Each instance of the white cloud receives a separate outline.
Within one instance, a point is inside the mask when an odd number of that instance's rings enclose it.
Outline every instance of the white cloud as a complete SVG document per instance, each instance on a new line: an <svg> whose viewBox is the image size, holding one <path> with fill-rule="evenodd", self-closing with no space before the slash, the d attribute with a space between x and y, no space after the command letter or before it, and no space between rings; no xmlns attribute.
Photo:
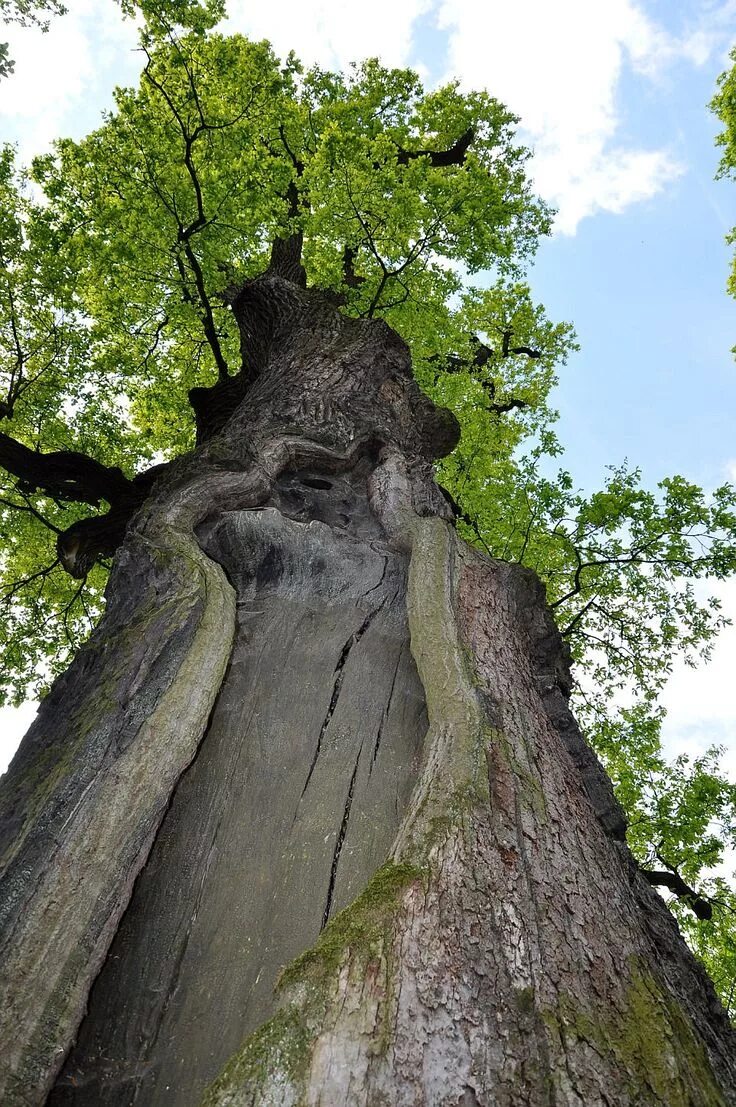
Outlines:
<svg viewBox="0 0 736 1107"><path fill-rule="evenodd" d="M133 22L122 18L119 6L112 0L75 0L64 17L54 17L46 34L38 28L9 25L3 29L3 38L8 40L15 67L12 76L0 81L0 118L5 137L11 135L19 141L21 160L28 161L32 155L47 149L52 140L65 133L79 137L98 123L102 108L110 105L113 85L133 81L140 69L140 58L135 52L137 33Z"/></svg>
<svg viewBox="0 0 736 1107"><path fill-rule="evenodd" d="M732 578L724 582L702 582L697 585L698 597L718 596L722 603L722 613L733 620L734 624L723 629L716 642L710 661L694 669L681 662L677 662L661 698L668 715L663 730L663 741L669 757L684 753L696 756L712 745L724 745L729 748L722 764L732 780L736 781L736 698L734 694L734 675L736 671L736 579Z"/></svg>
<svg viewBox="0 0 736 1107"><path fill-rule="evenodd" d="M299 58L307 64L317 63L327 67L344 68L352 61L378 55L385 65L401 66L407 63L412 54L412 31L415 20L431 6L431 0L373 0L368 4L350 4L342 0L314 0L306 3L293 0L273 0L268 4L254 4L249 0L229 0L227 30L238 31L256 39L265 38L272 42L277 52L284 56L293 48Z"/></svg>
<svg viewBox="0 0 736 1107"><path fill-rule="evenodd" d="M631 148L617 138L620 125L616 100L625 65L654 80L675 60L701 65L723 39L727 17L734 4L703 5L703 27L690 28L681 38L670 34L650 20L636 0L608 0L598 4L585 0L518 0L514 5L491 0L482 6L475 0L440 0L439 21L450 33L450 70L468 86L484 86L521 117L522 125L536 151L532 169L538 191L559 210L557 230L572 235L581 220L597 211L621 212L630 204L652 197L683 170L668 150Z"/></svg>

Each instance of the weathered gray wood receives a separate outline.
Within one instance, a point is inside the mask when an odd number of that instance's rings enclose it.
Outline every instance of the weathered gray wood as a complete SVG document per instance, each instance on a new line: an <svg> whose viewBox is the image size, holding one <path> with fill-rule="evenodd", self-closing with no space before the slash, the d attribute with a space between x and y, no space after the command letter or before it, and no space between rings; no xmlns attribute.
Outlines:
<svg viewBox="0 0 736 1107"><path fill-rule="evenodd" d="M78 661L56 685L0 787L0 1042L0 1095L4 1107L42 1103L74 1038L87 998L177 780L197 750L230 652L235 600L219 568L203 554L194 536L197 526L231 508L244 509L288 499L289 489L276 487L282 475L310 465L331 475L357 468L363 482L385 452L397 452L406 466L413 502L424 511L449 512L431 476L431 459L453 447L459 431L455 418L423 397L413 379L407 345L382 322L345 319L322 295L268 274L247 283L233 307L244 336L258 345L261 373L219 435L167 467L134 521L116 557L108 588L108 613ZM379 530L381 496L374 493L362 516L371 533Z"/></svg>
<svg viewBox="0 0 736 1107"><path fill-rule="evenodd" d="M409 649L405 601L407 558L388 549L362 498L347 482L306 476L306 480L333 486L317 489L292 478L278 495L298 515L307 499L311 515L341 514L346 521L341 528L290 521L274 508L228 515L207 537L206 548L225 568L238 596L238 625L230 667L197 759L182 778L103 969L91 993L89 1012L49 1104L193 1106L241 1040L274 1012L274 985L280 968L313 944L329 916L352 901L388 855L416 777L427 724L423 693ZM371 541L355 535L371 530Z"/></svg>
<svg viewBox="0 0 736 1107"><path fill-rule="evenodd" d="M105 626L50 693L0 788L0 822L5 848L0 869L0 1099L3 1105L39 1103L61 1062L84 1010L89 988L99 969L178 778L195 753L230 653L235 615L234 596L220 568L202 554L196 543L172 528L155 539L130 544L118 563L119 594L113 598ZM156 588L169 589L169 602L162 604ZM127 594L125 584L140 586Z"/></svg>

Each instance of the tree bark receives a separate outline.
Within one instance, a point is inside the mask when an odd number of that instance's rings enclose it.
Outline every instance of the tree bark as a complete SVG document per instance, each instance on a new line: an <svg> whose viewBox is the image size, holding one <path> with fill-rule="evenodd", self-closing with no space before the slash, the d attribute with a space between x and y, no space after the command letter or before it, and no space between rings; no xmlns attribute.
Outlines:
<svg viewBox="0 0 736 1107"><path fill-rule="evenodd" d="M457 423L418 392L405 344L381 322L346 319L320 295L271 273L246 284L233 298L248 383L196 452L166 468L130 527L111 574L107 613L94 637L51 691L0 789L2 964L2 1103L59 1105L410 1104L473 1104L736 1104L735 1037L704 973L686 949L671 915L631 862L611 786L568 713L569 675L562 644L532 573L486 559L457 540L430 464L457 443ZM199 426L209 426L202 394L197 397Z"/></svg>

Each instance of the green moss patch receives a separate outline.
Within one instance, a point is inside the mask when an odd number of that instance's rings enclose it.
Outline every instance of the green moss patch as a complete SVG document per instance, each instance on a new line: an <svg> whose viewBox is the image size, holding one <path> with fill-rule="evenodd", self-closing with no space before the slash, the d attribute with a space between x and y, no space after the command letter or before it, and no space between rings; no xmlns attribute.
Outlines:
<svg viewBox="0 0 736 1107"><path fill-rule="evenodd" d="M376 873L359 897L330 921L314 945L284 969L277 984L279 991L302 988L301 994L249 1037L205 1093L201 1107L233 1107L252 1102L254 1092L264 1084L290 1090L291 1097L283 1102L299 1102L298 1087L308 1071L315 1038L319 1032L340 967L348 956L362 963L385 954L391 935L391 925L399 905L402 892L418 880L423 880L427 873L413 865L388 862Z"/></svg>
<svg viewBox="0 0 736 1107"><path fill-rule="evenodd" d="M582 1010L571 996L564 996L556 1012L543 1012L541 1017L550 1030L557 1030L566 1038L590 1043L603 1056L613 1054L623 1085L628 1084L629 1093L642 1103L658 1103L673 1107L689 1107L696 1103L716 1107L725 1107L725 1101L716 1081L703 1046L696 1038L688 1020L676 1001L664 994L651 974L634 966L624 1002L624 1014L619 1007L612 1009L610 1019L597 1018ZM650 1096L643 1098L645 1088L650 1088Z"/></svg>
<svg viewBox="0 0 736 1107"><path fill-rule="evenodd" d="M347 952L360 951L368 957L383 944L388 926L393 918L402 892L414 882L425 878L427 872L412 864L389 862L379 869L363 891L353 903L335 916L328 924L313 947L297 958L283 970L277 985L280 989L308 980L313 983L326 977L333 979Z"/></svg>

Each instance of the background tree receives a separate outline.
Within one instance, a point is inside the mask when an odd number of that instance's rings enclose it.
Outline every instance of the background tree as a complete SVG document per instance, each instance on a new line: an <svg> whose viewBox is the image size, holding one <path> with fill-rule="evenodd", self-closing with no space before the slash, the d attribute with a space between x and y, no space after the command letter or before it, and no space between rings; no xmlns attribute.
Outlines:
<svg viewBox="0 0 736 1107"><path fill-rule="evenodd" d="M533 1098L549 1087L591 1103L615 1082L620 1102L730 1102L733 1079L726 1019L647 883L665 885L710 929L695 936L728 993L726 888L697 885L703 869L717 861L725 836L701 835L715 817L733 827L734 791L717 774L714 757L666 766L651 707L676 649L706 650L720 622L716 606L696 603L692 579L730 573L734 557L733 492L723 487L710 498L678 477L663 483L659 498L639 488L638 473L616 469L603 492L583 499L568 476L545 477L544 458L558 453L547 396L574 336L532 303L522 270L550 216L529 191L511 115L489 97L448 87L426 94L414 74L369 63L345 77L278 61L266 45L204 33L214 14L195 7L196 31L177 37L160 8L144 37L141 87L123 91L102 127L80 143L62 142L30 171L46 199L35 203L4 154L3 302L7 384L0 461L5 470L6 674L16 696L43 667L59 669L100 612L106 567L114 556L106 618L49 696L7 779L2 817L8 843L4 897L13 1033L7 1096L44 1095L80 1022L92 978L105 963L52 1102L129 1102L134 1095L193 1101L243 1035L272 1014L275 969L323 935L283 976L280 1012L246 1045L209 1095L212 1102L256 1101L318 1087L333 1102ZM634 819L633 848L650 873L645 880L622 846L622 812L566 712L566 659L531 576L472 555L446 526L454 514L458 530L490 554L537 568L586 680L590 722ZM231 855L245 856L257 895L230 911ZM243 726L259 736L294 735L284 748L241 754ZM640 694L616 722L600 706L625 684ZM273 675L260 688L248 683L265 657ZM284 695L274 674L290 671L297 695ZM227 1017L196 1011L205 991ZM229 724L244 702L258 723ZM249 838L232 788L257 826ZM431 477L434 459L451 504ZM201 953L215 933L222 954Z"/></svg>

